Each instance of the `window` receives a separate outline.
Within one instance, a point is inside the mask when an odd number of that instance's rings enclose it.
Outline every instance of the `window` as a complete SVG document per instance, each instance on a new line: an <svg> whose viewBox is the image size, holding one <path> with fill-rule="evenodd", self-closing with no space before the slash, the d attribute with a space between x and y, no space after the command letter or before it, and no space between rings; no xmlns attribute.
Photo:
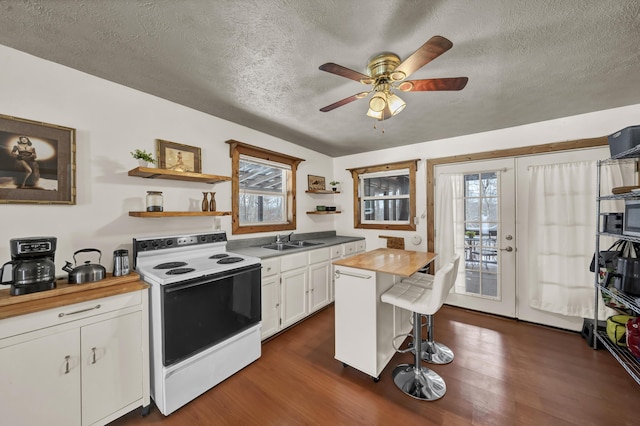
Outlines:
<svg viewBox="0 0 640 426"><path fill-rule="evenodd" d="M295 186L297 165L304 160L235 141L229 140L232 163L232 213L233 217L232 228L232 234L238 234L290 230L294 230L296 226L295 211Z"/></svg>
<svg viewBox="0 0 640 426"><path fill-rule="evenodd" d="M416 230L414 219L415 215L415 177L418 159L410 161L355 169L350 169L356 186L354 193L354 218L355 228L407 230Z"/></svg>

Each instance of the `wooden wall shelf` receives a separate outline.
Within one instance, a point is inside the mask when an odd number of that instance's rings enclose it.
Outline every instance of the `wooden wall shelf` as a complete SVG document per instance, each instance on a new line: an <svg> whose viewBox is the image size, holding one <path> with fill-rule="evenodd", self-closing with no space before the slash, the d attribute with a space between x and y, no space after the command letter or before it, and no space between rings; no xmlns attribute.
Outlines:
<svg viewBox="0 0 640 426"><path fill-rule="evenodd" d="M207 216L226 216L231 215L231 212L225 211L205 212L189 211L185 212L177 211L151 212L141 211L130 211L128 216L137 217L184 217Z"/></svg>
<svg viewBox="0 0 640 426"><path fill-rule="evenodd" d="M340 211L308 211L307 214L314 215L335 214L339 214L342 212Z"/></svg>
<svg viewBox="0 0 640 426"><path fill-rule="evenodd" d="M138 177L154 179L165 179L213 184L226 181L230 181L231 177L198 173L186 172L182 172L164 169L143 167L138 167L129 171L127 175Z"/></svg>
<svg viewBox="0 0 640 426"><path fill-rule="evenodd" d="M340 192L341 191L323 190L307 190L304 192L308 193L323 194L339 194Z"/></svg>

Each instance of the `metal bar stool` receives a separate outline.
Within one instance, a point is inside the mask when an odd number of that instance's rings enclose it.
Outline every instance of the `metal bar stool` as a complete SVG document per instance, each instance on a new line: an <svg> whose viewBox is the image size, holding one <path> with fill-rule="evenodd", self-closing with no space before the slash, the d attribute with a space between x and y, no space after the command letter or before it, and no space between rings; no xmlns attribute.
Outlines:
<svg viewBox="0 0 640 426"><path fill-rule="evenodd" d="M421 351L421 358L425 361L434 364L446 364L452 362L454 358L453 351L444 344L434 341L434 336L433 325L434 323L432 315L426 315L427 327L427 339L422 341ZM427 274L416 273L410 277L400 281L406 284L419 286L427 288L431 288L433 284L434 276ZM453 263L453 268L445 298L448 293L455 283L458 273L458 269L460 258L460 254L454 254L449 263Z"/></svg>
<svg viewBox="0 0 640 426"><path fill-rule="evenodd" d="M443 379L436 373L428 368L421 365L422 340L421 329L421 315L433 315L440 309L448 293L454 264L448 263L437 271L434 277L432 289L400 282L381 295L381 301L413 312L413 339L415 348L414 357L414 364L403 364L396 366L392 374L394 382L399 389L411 397L422 400L431 401L441 398L446 392L446 385Z"/></svg>

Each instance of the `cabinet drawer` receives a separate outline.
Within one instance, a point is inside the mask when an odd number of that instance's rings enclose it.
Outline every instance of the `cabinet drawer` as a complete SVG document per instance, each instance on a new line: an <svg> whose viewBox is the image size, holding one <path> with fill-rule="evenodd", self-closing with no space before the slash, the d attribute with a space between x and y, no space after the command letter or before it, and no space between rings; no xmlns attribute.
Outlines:
<svg viewBox="0 0 640 426"><path fill-rule="evenodd" d="M302 267L307 266L308 262L308 256L306 252L301 252L303 253L299 253L283 256L280 258L281 262L280 267L280 271L283 272Z"/></svg>
<svg viewBox="0 0 640 426"><path fill-rule="evenodd" d="M317 249L310 251L309 252L309 264L314 264L320 262L329 260L330 256L330 252L329 248L320 248L322 249Z"/></svg>
<svg viewBox="0 0 640 426"><path fill-rule="evenodd" d="M57 325L125 308L142 304L142 292L148 290L141 290L82 302L68 305L28 314L7 318L0 321L0 339L23 333Z"/></svg>
<svg viewBox="0 0 640 426"><path fill-rule="evenodd" d="M340 245L335 245L330 247L331 257L331 259L334 259L342 257L343 253L343 249L342 245L338 244Z"/></svg>
<svg viewBox="0 0 640 426"><path fill-rule="evenodd" d="M366 240L360 240L355 242L356 246L356 252L362 252L366 251Z"/></svg>
<svg viewBox="0 0 640 426"><path fill-rule="evenodd" d="M350 243L345 243L343 244L344 248L344 251L343 256L348 257L346 256L351 256L355 254L356 247L356 243L354 242L348 242Z"/></svg>
<svg viewBox="0 0 640 426"><path fill-rule="evenodd" d="M262 277L266 277L278 274L280 271L280 258L275 258L271 259L261 260L262 268Z"/></svg>

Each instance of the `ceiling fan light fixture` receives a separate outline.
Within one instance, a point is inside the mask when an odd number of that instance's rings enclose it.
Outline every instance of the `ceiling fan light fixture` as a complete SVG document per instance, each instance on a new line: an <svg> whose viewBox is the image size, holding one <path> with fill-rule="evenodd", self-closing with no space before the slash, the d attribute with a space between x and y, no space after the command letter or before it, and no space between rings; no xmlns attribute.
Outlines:
<svg viewBox="0 0 640 426"><path fill-rule="evenodd" d="M406 106L406 102L405 102L398 96L393 93L391 93L387 98L387 100L392 116L394 116L401 112Z"/></svg>
<svg viewBox="0 0 640 426"><path fill-rule="evenodd" d="M382 110L380 111L375 111L370 108L369 109L366 116L368 116L375 119L380 120L382 119Z"/></svg>
<svg viewBox="0 0 640 426"><path fill-rule="evenodd" d="M354 96L358 99L361 99L366 97L370 92L361 92L357 94Z"/></svg>
<svg viewBox="0 0 640 426"><path fill-rule="evenodd" d="M383 92L377 92L371 99L369 103L370 110L377 112L384 110L387 105L387 97L385 93Z"/></svg>

